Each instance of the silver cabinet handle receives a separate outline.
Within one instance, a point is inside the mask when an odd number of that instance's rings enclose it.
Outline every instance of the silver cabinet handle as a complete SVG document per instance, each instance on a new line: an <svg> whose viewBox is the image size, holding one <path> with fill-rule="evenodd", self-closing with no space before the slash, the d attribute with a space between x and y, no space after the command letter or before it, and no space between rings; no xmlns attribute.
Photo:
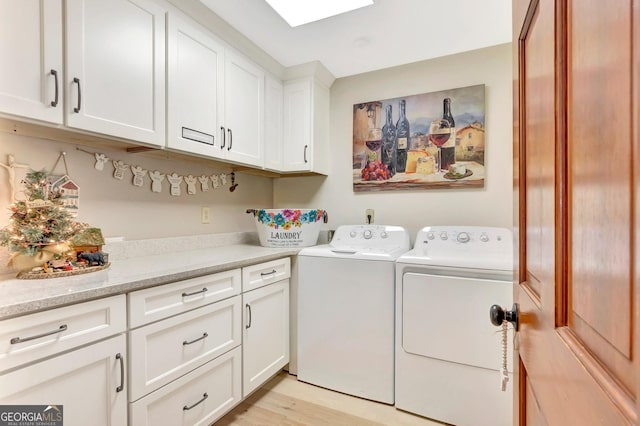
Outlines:
<svg viewBox="0 0 640 426"><path fill-rule="evenodd" d="M229 145L227 149L227 150L231 150L232 146L232 130L230 129L228 129L229 137L230 141L229 139Z"/></svg>
<svg viewBox="0 0 640 426"><path fill-rule="evenodd" d="M251 307L247 302L246 307L248 311L248 322L245 328L248 329L251 327L252 320L252 316Z"/></svg>
<svg viewBox="0 0 640 426"><path fill-rule="evenodd" d="M308 163L307 157L307 153L308 145L305 145L304 148L304 163Z"/></svg>
<svg viewBox="0 0 640 426"><path fill-rule="evenodd" d="M220 128L222 131L222 142L221 149L223 149L225 147L226 143L226 132L225 127L221 126Z"/></svg>
<svg viewBox="0 0 640 426"><path fill-rule="evenodd" d="M54 100L49 104L53 107L57 107L59 99L59 88L58 73L55 69L51 69L50 72L51 75L54 76L55 87L55 91Z"/></svg>
<svg viewBox="0 0 640 426"><path fill-rule="evenodd" d="M190 406L185 405L183 408L183 411L187 411L190 410L203 402L208 398L208 394L206 392L202 395L204 396L198 401L192 405Z"/></svg>
<svg viewBox="0 0 640 426"><path fill-rule="evenodd" d="M273 270L269 272L261 272L261 276L263 277L269 275L275 274L276 272L275 268L274 270Z"/></svg>
<svg viewBox="0 0 640 426"><path fill-rule="evenodd" d="M198 294L204 293L208 291L208 288L205 287L201 289L203 290L196 291L189 293L184 292L182 293L182 297L186 297L191 296Z"/></svg>
<svg viewBox="0 0 640 426"><path fill-rule="evenodd" d="M78 107L74 107L73 111L76 113L79 113L81 109L81 88L80 79L76 77L73 79L73 83L77 83L78 87L78 96L77 101L78 99L77 106Z"/></svg>
<svg viewBox="0 0 640 426"><path fill-rule="evenodd" d="M120 363L120 385L116 387L116 392L121 392L124 388L124 379L125 381L124 372L124 357L120 354L122 353L117 353L115 357Z"/></svg>
<svg viewBox="0 0 640 426"><path fill-rule="evenodd" d="M37 339L51 335L63 332L63 331L67 330L67 326L68 325L64 324L58 327L58 329L40 334L24 338L16 337L15 337L10 340L10 344L16 344L28 341Z"/></svg>
<svg viewBox="0 0 640 426"><path fill-rule="evenodd" d="M198 338L191 341L183 341L183 346L190 345L197 342L202 340L208 337L208 333L204 332L202 336Z"/></svg>

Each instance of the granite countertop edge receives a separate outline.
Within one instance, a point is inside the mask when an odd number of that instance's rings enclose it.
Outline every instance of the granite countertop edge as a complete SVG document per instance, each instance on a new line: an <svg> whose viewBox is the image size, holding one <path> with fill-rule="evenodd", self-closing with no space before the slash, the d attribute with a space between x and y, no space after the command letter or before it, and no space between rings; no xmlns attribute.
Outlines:
<svg viewBox="0 0 640 426"><path fill-rule="evenodd" d="M177 254L164 254L128 259L112 263L107 270L71 277L27 280L11 279L0 281L0 321L33 313L87 301L121 294L233 269L296 255L300 248L270 248L248 244L237 244L229 246L202 249ZM152 272L144 269L151 265L163 265ZM191 264L181 265L187 261L191 259Z"/></svg>

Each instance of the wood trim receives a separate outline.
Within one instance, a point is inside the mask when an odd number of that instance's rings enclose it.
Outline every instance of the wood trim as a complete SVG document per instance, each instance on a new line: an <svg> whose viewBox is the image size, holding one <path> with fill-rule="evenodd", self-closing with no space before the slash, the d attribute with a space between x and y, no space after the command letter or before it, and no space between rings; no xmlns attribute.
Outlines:
<svg viewBox="0 0 640 426"><path fill-rule="evenodd" d="M632 330L635 346L631 348L636 370L640 363L638 359L640 352L640 266L640 220L640 174L640 47L640 4L640 0L633 0L632 7L632 37L634 41L631 54L632 58L631 66L633 75L632 82L632 115L633 119L632 130L632 159L634 166L632 170L634 177L632 184L632 209L633 237L631 241L632 247L632 254L631 259L635 259L631 266L631 276L633 280L632 293L632 299L635 312L633 317ZM638 380L635 388L636 402L635 407L636 416L640 416L640 380Z"/></svg>
<svg viewBox="0 0 640 426"><path fill-rule="evenodd" d="M555 296L555 327L566 326L568 317L569 283L568 275L569 253L570 246L568 239L568 216L567 211L570 205L568 202L567 169L567 97L568 93L567 68L567 1L557 1L555 15L556 35L555 39L556 83L556 150L555 154L556 160L555 173L556 177L555 188L556 203L555 238L555 273L556 277Z"/></svg>
<svg viewBox="0 0 640 426"><path fill-rule="evenodd" d="M518 369L519 372L518 377L518 388L514 390L516 390L518 396L517 399L518 403L515 405L518 409L518 424L522 426L526 426L527 402L527 380L526 369L522 359L518 357L519 366Z"/></svg>

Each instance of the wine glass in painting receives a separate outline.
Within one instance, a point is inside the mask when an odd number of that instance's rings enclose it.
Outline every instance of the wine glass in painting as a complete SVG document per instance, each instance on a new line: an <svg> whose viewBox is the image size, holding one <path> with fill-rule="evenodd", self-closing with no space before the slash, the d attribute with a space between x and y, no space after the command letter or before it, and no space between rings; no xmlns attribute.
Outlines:
<svg viewBox="0 0 640 426"><path fill-rule="evenodd" d="M438 148L437 163L436 169L438 172L447 171L442 169L442 158L441 151L442 147L449 139L451 135L451 127L449 121L444 119L439 119L431 122L429 130L429 138L430 142Z"/></svg>
<svg viewBox="0 0 640 426"><path fill-rule="evenodd" d="M367 147L370 151L369 158L370 161L374 161L380 157L380 151L382 143L382 128L368 128L367 135L365 143Z"/></svg>

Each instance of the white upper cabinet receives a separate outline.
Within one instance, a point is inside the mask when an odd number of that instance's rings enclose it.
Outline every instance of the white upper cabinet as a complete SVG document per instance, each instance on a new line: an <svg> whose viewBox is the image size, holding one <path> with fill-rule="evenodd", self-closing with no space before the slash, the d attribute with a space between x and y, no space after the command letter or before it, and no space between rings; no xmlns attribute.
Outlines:
<svg viewBox="0 0 640 426"><path fill-rule="evenodd" d="M224 117L223 126L226 133L226 140L227 160L262 167L263 163L263 141L264 129L263 125L264 109L264 71L249 60L243 56L230 49L225 50L225 68Z"/></svg>
<svg viewBox="0 0 640 426"><path fill-rule="evenodd" d="M61 124L63 120L63 86L64 82L63 61L63 51L62 4L61 0L49 0L45 1L35 0L0 0L0 56L2 63L0 67L0 112Z"/></svg>
<svg viewBox="0 0 640 426"><path fill-rule="evenodd" d="M266 76L265 83L265 109L264 114L265 118L264 129L264 168L278 171L282 169L283 161L282 145L283 133L283 83L279 80L270 76Z"/></svg>
<svg viewBox="0 0 640 426"><path fill-rule="evenodd" d="M221 121L224 63L224 47L209 32L190 20L183 19L175 13L171 12L168 18L168 130L167 147L174 149L215 158L225 158L226 152L222 144L223 137L221 128Z"/></svg>
<svg viewBox="0 0 640 426"><path fill-rule="evenodd" d="M329 130L329 89L317 81L312 77L284 82L284 130L282 150L283 154L282 172L314 172L322 174L328 174L329 150L328 146Z"/></svg>
<svg viewBox="0 0 640 426"><path fill-rule="evenodd" d="M67 50L66 77L67 99L67 126L160 146L165 146L165 10L152 0L66 0L66 44Z"/></svg>

